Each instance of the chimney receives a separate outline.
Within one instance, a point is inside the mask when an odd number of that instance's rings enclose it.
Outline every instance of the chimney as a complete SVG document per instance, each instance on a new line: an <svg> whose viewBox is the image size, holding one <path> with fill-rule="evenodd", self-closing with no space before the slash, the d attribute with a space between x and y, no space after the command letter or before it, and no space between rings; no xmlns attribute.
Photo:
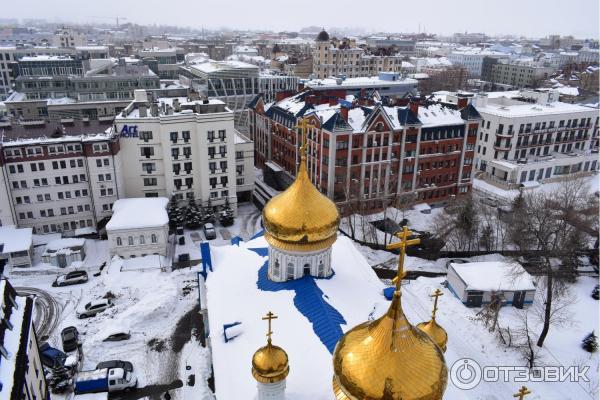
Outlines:
<svg viewBox="0 0 600 400"><path fill-rule="evenodd" d="M178 98L174 98L172 103L176 113L181 111L181 108L180 103Z"/></svg>
<svg viewBox="0 0 600 400"><path fill-rule="evenodd" d="M408 105L409 109L416 115L418 115L419 104L419 100L411 99Z"/></svg>
<svg viewBox="0 0 600 400"><path fill-rule="evenodd" d="M478 93L476 96L476 104L475 102L476 107L486 107L488 103L488 97L487 93Z"/></svg>
<svg viewBox="0 0 600 400"><path fill-rule="evenodd" d="M458 94L457 99L457 103L458 109L462 109L468 106L468 98L460 94Z"/></svg>
<svg viewBox="0 0 600 400"><path fill-rule="evenodd" d="M299 92L303 91L305 87L304 82L299 82L297 87L297 91Z"/></svg>
<svg viewBox="0 0 600 400"><path fill-rule="evenodd" d="M329 104L330 106L334 106L338 104L338 101L336 97L330 97L329 100Z"/></svg>
<svg viewBox="0 0 600 400"><path fill-rule="evenodd" d="M138 89L134 90L134 101L137 102L141 102L146 103L148 100L147 92L145 90L141 89Z"/></svg>
<svg viewBox="0 0 600 400"><path fill-rule="evenodd" d="M151 114L153 117L157 117L159 115L159 111L158 104L157 102L153 102L151 106Z"/></svg>
<svg viewBox="0 0 600 400"><path fill-rule="evenodd" d="M340 113L344 120L347 122L349 117L348 115L349 113L349 108L342 106L340 109Z"/></svg>

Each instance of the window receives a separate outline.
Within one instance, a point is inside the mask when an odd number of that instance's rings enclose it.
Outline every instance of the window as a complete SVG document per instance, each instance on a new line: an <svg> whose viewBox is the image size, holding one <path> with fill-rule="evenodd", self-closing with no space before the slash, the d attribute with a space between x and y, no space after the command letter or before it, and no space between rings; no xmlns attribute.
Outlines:
<svg viewBox="0 0 600 400"><path fill-rule="evenodd" d="M243 159L244 157L244 152L242 151L236 151L236 159Z"/></svg>
<svg viewBox="0 0 600 400"><path fill-rule="evenodd" d="M153 136L151 131L141 131L140 134L140 139L145 141L146 142L147 142L152 139L153 139Z"/></svg>
<svg viewBox="0 0 600 400"><path fill-rule="evenodd" d="M129 246L133 246L134 245L134 241L132 236L129 236L128 239L128 244Z"/></svg>
<svg viewBox="0 0 600 400"><path fill-rule="evenodd" d="M224 141L226 137L226 131L224 130L219 130L218 133L219 139L222 141Z"/></svg>
<svg viewBox="0 0 600 400"><path fill-rule="evenodd" d="M154 156L154 148L152 147L140 147L141 156L148 158L149 158L152 156Z"/></svg>
<svg viewBox="0 0 600 400"><path fill-rule="evenodd" d="M117 246L122 246L122 241L121 237L117 237L116 240Z"/></svg>
<svg viewBox="0 0 600 400"><path fill-rule="evenodd" d="M208 139L211 143L214 140L215 136L214 131L207 131L207 141Z"/></svg>
<svg viewBox="0 0 600 400"><path fill-rule="evenodd" d="M152 234L151 237L151 243L155 244L156 242L157 244L157 236L156 234Z"/></svg>
<svg viewBox="0 0 600 400"><path fill-rule="evenodd" d="M144 186L157 186L157 178L144 178L143 180Z"/></svg>
<svg viewBox="0 0 600 400"><path fill-rule="evenodd" d="M140 244L145 244L145 237L142 235L141 234L139 238Z"/></svg>
<svg viewBox="0 0 600 400"><path fill-rule="evenodd" d="M182 137L184 141L185 142L187 143L190 139L190 131L182 131Z"/></svg>
<svg viewBox="0 0 600 400"><path fill-rule="evenodd" d="M172 148L171 151L172 156L174 159L178 159L179 155L179 148Z"/></svg>
<svg viewBox="0 0 600 400"><path fill-rule="evenodd" d="M173 143L177 143L178 137L178 132L170 132L170 139Z"/></svg>

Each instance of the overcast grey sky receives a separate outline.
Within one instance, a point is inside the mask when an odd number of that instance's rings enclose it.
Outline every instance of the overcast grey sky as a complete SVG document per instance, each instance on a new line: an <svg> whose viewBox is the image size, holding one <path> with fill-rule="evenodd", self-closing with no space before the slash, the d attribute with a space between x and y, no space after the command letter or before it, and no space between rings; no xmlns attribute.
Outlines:
<svg viewBox="0 0 600 400"><path fill-rule="evenodd" d="M579 37L598 37L599 27L599 0L473 0L347 0L343 1L319 0L285 1L277 0L187 0L102 0L98 1L80 0L5 0L2 9L3 18L45 18L51 21L57 18L82 22L111 22L111 19L91 18L119 16L127 17L129 22L144 24L161 24L213 28L226 27L244 29L296 30L311 25L330 27L349 27L396 32L416 32L419 27L427 32L446 34L465 31L493 34L512 34L539 37L554 33Z"/></svg>

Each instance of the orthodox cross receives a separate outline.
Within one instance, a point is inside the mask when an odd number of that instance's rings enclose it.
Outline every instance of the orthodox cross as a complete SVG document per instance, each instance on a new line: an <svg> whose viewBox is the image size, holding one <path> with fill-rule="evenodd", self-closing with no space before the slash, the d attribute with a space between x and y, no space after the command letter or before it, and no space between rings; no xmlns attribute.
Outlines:
<svg viewBox="0 0 600 400"><path fill-rule="evenodd" d="M519 391L518 393L513 395L514 398L519 398L519 400L523 400L525 397L527 395L532 393L527 387L523 386L522 386Z"/></svg>
<svg viewBox="0 0 600 400"><path fill-rule="evenodd" d="M398 260L398 270L397 275L392 282L396 284L396 291L400 290L401 281L404 277L406 275L404 269L404 260L406 252L406 248L420 243L420 239L415 239L407 240L413 233L409 231L407 226L404 226L402 231L395 234L400 240L399 242L387 245L386 249L390 250L395 249L400 249L400 252Z"/></svg>
<svg viewBox="0 0 600 400"><path fill-rule="evenodd" d="M309 123L307 119L301 119L296 127L297 128L301 130L302 140L300 148L300 153L302 157L305 157L306 153L307 141L306 137L307 135L308 128L315 128L315 125Z"/></svg>
<svg viewBox="0 0 600 400"><path fill-rule="evenodd" d="M435 289L437 290L431 295L429 296L435 298L434 303L434 305L432 313L432 319L435 320L436 314L438 307L437 308L439 297L442 296L443 296L443 292L439 289Z"/></svg>
<svg viewBox="0 0 600 400"><path fill-rule="evenodd" d="M265 315L267 316L263 317L262 316L262 320L267 320L268 322L268 331L266 335L268 338L268 344L271 344L271 338L273 331L272 333L271 324L273 319L276 319L279 318L270 311Z"/></svg>

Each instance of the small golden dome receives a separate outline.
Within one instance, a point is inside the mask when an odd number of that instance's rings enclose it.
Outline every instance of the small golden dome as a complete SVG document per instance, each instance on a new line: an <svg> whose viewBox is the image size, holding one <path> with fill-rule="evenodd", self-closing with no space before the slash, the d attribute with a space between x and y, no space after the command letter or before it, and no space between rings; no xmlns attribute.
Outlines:
<svg viewBox="0 0 600 400"><path fill-rule="evenodd" d="M271 199L265 206L263 210L263 221L265 229L265 239L275 247L291 250L301 250L308 247L312 250L329 247L335 241L340 220L340 216L336 205L319 191L311 182L306 169L305 155L302 155L297 177L291 186L281 193Z"/></svg>
<svg viewBox="0 0 600 400"><path fill-rule="evenodd" d="M388 312L379 319L362 323L346 333L337 344L334 354L334 374L333 381L334 393L337 400L381 399L424 400L441 400L446 387L448 373L443 353L427 334L411 325L403 313L400 302L400 293L397 289Z"/></svg>
<svg viewBox="0 0 600 400"><path fill-rule="evenodd" d="M446 350L446 345L448 340L448 336L446 331L436 322L435 318L432 318L431 320L417 324L417 328L426 333L441 349L444 353Z"/></svg>
<svg viewBox="0 0 600 400"><path fill-rule="evenodd" d="M258 382L265 383L274 383L279 382L286 378L289 372L288 356L286 352L280 347L273 345L269 342L266 346L262 347L255 352L252 359L252 375Z"/></svg>

